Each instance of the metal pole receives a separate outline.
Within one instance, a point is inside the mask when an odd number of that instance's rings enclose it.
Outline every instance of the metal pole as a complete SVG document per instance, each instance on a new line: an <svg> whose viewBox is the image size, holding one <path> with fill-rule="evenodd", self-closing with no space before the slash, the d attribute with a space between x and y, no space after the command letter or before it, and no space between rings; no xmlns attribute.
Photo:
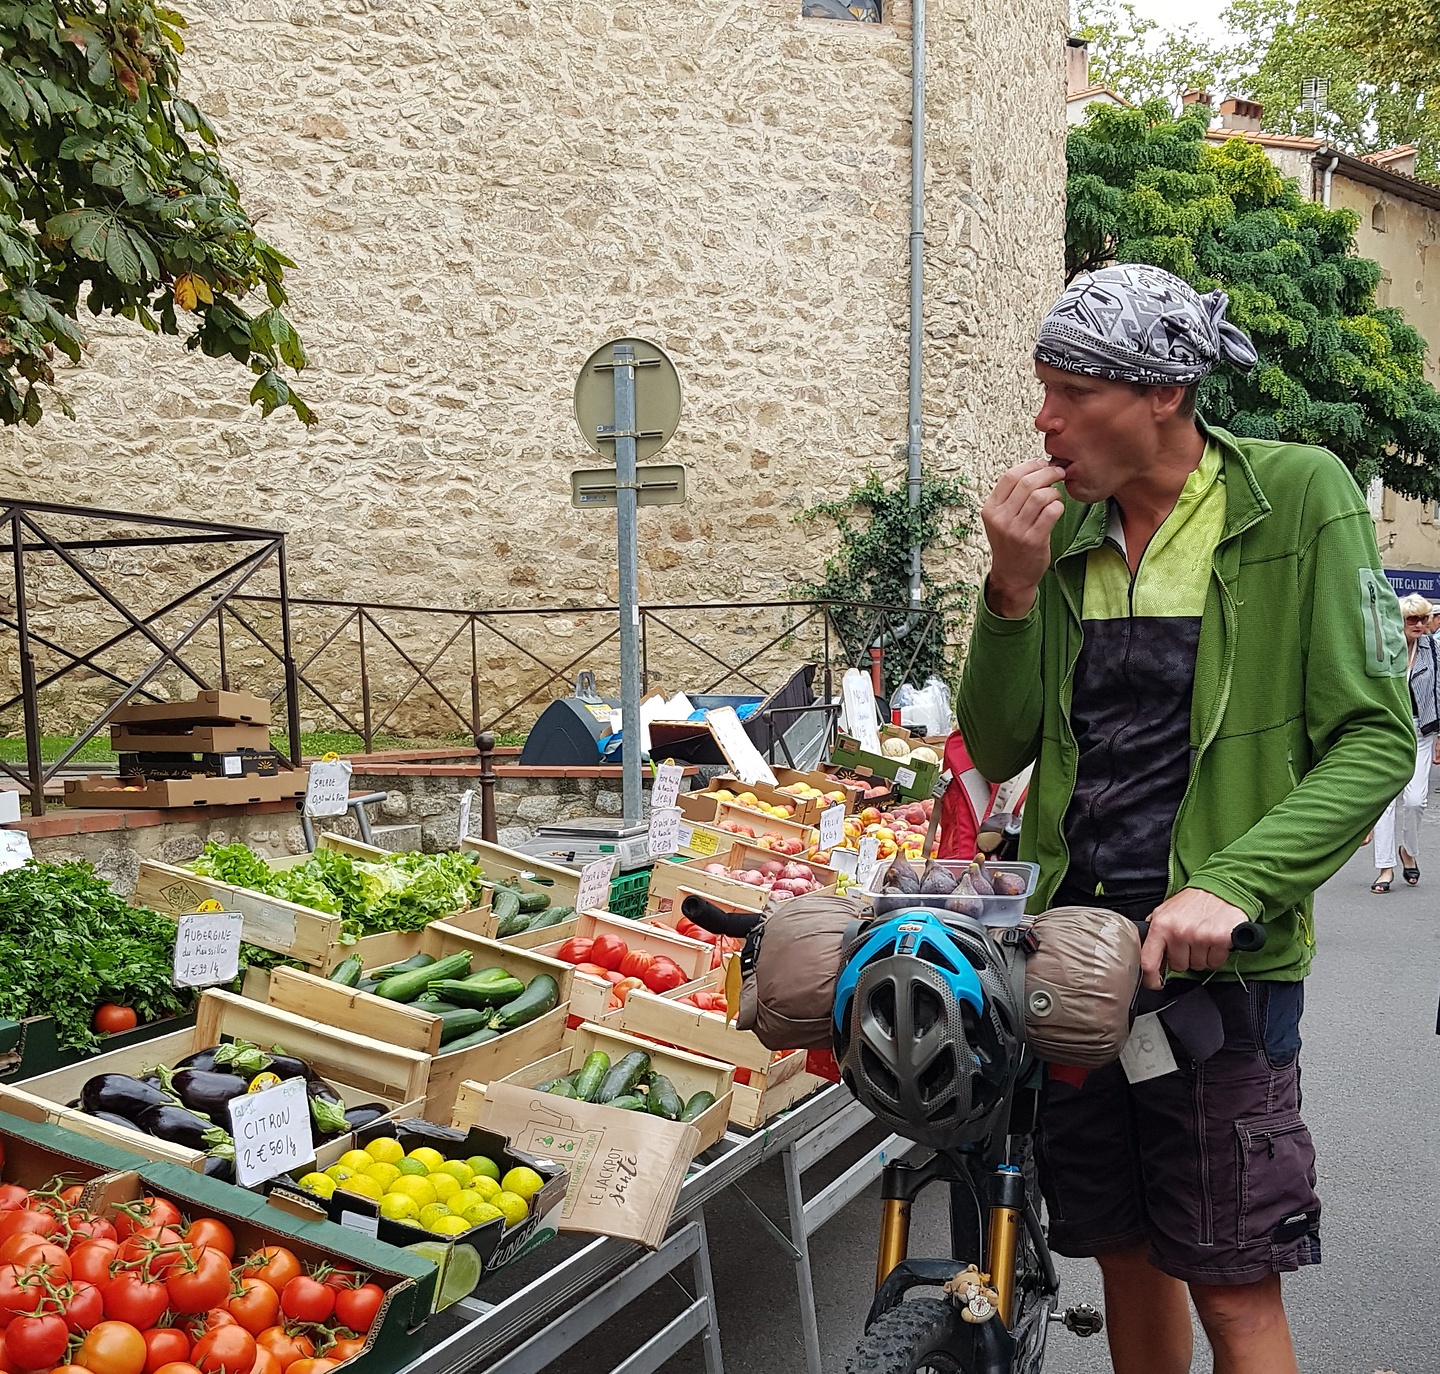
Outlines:
<svg viewBox="0 0 1440 1374"><path fill-rule="evenodd" d="M294 657L284 536L276 540L279 597L282 625L282 649L286 688L287 728L289 740L289 762L296 767L301 763L299 684Z"/></svg>
<svg viewBox="0 0 1440 1374"><path fill-rule="evenodd" d="M16 510L11 520L16 608L16 624L19 646L23 717L26 739L27 767L30 783L30 811L32 817L43 815L45 810L43 765L41 758L41 740L35 668L30 646L27 601L23 563L22 526L20 513Z"/></svg>
<svg viewBox="0 0 1440 1374"><path fill-rule="evenodd" d="M622 795L624 820L631 825L642 818L639 636L636 462L635 383L634 346L617 343L612 350L616 475L621 701L624 733Z"/></svg>
<svg viewBox="0 0 1440 1374"><path fill-rule="evenodd" d="M497 842L497 824L495 794L497 778L493 765L495 738L492 732L487 731L477 734L476 745L479 755L479 778L481 809L481 837L483 841L493 844Z"/></svg>
<svg viewBox="0 0 1440 1374"><path fill-rule="evenodd" d="M361 683L363 743L366 754L373 753L373 735L371 699L364 629L366 614L362 609L357 617L359 665Z"/></svg>

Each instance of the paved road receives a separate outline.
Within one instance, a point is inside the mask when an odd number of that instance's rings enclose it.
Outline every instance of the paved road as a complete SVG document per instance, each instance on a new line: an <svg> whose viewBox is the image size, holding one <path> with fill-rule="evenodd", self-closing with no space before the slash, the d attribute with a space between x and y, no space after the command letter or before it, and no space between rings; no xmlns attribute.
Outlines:
<svg viewBox="0 0 1440 1374"><path fill-rule="evenodd" d="M1435 873L1413 891L1400 884L1384 898L1370 895L1370 851L1364 850L1319 894L1319 957L1307 990L1304 1052L1305 1114L1318 1143L1326 1263L1285 1280L1303 1370L1321 1374L1430 1374L1440 1366L1440 1314L1434 1297L1440 1284L1440 1249L1433 1240L1440 1211L1440 1042L1434 1031L1440 980L1440 809L1436 805L1424 830ZM736 1199L707 1211L727 1374L804 1374L792 1265L747 1207ZM872 1192L814 1236L812 1247L826 1374L841 1372L872 1290L877 1203ZM584 1374L612 1366L681 1306L679 1291L661 1289L554 1366L563 1374ZM1047 1366L1062 1374L1104 1374L1110 1368L1102 1336L1084 1342L1058 1329ZM912 1254L944 1254L947 1237L938 1207L921 1204L912 1231ZM784 1219L784 1184L777 1165L753 1175L746 1190L772 1216ZM1065 1301L1099 1297L1094 1266L1086 1263L1065 1264ZM667 1374L703 1374L697 1344L666 1365ZM807 1193L823 1185L826 1173L819 1167L807 1176ZM1195 1370L1210 1369L1208 1353L1196 1357Z"/></svg>

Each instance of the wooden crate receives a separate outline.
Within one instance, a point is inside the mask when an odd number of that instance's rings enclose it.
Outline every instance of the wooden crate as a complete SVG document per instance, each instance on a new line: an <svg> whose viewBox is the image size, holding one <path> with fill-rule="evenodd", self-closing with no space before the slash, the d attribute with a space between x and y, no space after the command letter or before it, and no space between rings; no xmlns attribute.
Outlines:
<svg viewBox="0 0 1440 1374"><path fill-rule="evenodd" d="M47 1120L81 1134L125 1148L150 1160L168 1160L198 1171L203 1165L204 1154L145 1134L137 1130L108 1123L65 1105L79 1097L85 1081L108 1071L136 1076L157 1063L172 1065L189 1054L217 1045L226 1037L249 1041L267 1050L277 1046L306 1062L337 1089L348 1107L376 1100L403 1116L415 1114L424 1103L430 1056L412 1049L403 1048L212 988L201 995L195 1026L37 1076L13 1087L0 1085L0 1107ZM317 1156L322 1168L354 1146L353 1134L321 1146Z"/></svg>
<svg viewBox="0 0 1440 1374"><path fill-rule="evenodd" d="M795 857L813 850L818 841L818 830L814 827L789 820L775 818L738 803L722 802L717 809L715 828L722 833L730 833L733 843L736 838L735 832L725 832L724 823L744 824L756 832L755 839L765 834L799 842L801 848L794 856L777 854L773 857ZM739 839L749 842L742 834Z"/></svg>
<svg viewBox="0 0 1440 1374"><path fill-rule="evenodd" d="M664 861L657 863L652 871L647 909L650 913L667 912L673 907L678 908L681 900L677 894L683 889L688 892L719 899L736 909L759 911L764 908L767 895L762 889L704 872L705 864L727 861L728 855L722 854L714 858L688 860L682 863Z"/></svg>
<svg viewBox="0 0 1440 1374"><path fill-rule="evenodd" d="M665 1048L618 1031L613 1026L584 1023L574 1033L567 1048L496 1080L527 1088L578 1070L591 1052L602 1051L610 1056L612 1063L631 1051L642 1051L650 1056L652 1069L669 1077L683 1101L703 1090L713 1093L717 1102L693 1121L700 1133L697 1155L724 1137L730 1116L733 1066L676 1049ZM452 1110L451 1125L465 1130L476 1123L487 1085L474 1081L461 1084Z"/></svg>
<svg viewBox="0 0 1440 1374"><path fill-rule="evenodd" d="M712 825L683 819L678 823L677 853L686 858L699 858L706 862L714 861L716 855L728 852L734 840L733 834L716 830Z"/></svg>
<svg viewBox="0 0 1440 1374"><path fill-rule="evenodd" d="M561 1048L574 980L572 966L510 944L493 941L438 921L419 934L419 948L409 952L430 954L437 959L463 952L472 955L472 971L499 965L526 983L542 972L556 979L560 1002L550 1013L484 1044L449 1053L440 1044L440 1018L416 1005L398 1003L297 970L273 969L267 992L269 1005L304 1014L348 1034L351 1030L427 1055L428 1066L423 1094L431 1119L446 1120L460 1082L468 1078L496 1078Z"/></svg>
<svg viewBox="0 0 1440 1374"><path fill-rule="evenodd" d="M462 851L476 855L487 879L522 878L522 887L538 887L549 894L553 905L575 905L579 889L579 871L477 839L464 838L459 845Z"/></svg>

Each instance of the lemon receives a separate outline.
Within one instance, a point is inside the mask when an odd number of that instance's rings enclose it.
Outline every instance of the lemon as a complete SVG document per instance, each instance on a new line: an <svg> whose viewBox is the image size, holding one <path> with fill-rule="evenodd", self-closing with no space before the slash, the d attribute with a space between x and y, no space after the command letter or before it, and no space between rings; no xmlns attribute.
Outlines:
<svg viewBox="0 0 1440 1374"><path fill-rule="evenodd" d="M438 1201L434 1188L428 1178L405 1175L396 1179L389 1190L393 1193L399 1193L412 1197L420 1208Z"/></svg>
<svg viewBox="0 0 1440 1374"><path fill-rule="evenodd" d="M340 1191L356 1194L378 1201L384 1197L384 1190L377 1181L363 1174L357 1174L337 1185Z"/></svg>
<svg viewBox="0 0 1440 1374"><path fill-rule="evenodd" d="M413 1198L401 1193L390 1192L385 1194L380 1201L380 1214L385 1218L396 1221L413 1221L417 1219L420 1208Z"/></svg>
<svg viewBox="0 0 1440 1374"><path fill-rule="evenodd" d="M475 1176L475 1171L465 1162L458 1160L447 1160L433 1173L450 1175L458 1180L462 1187L468 1186Z"/></svg>
<svg viewBox="0 0 1440 1374"><path fill-rule="evenodd" d="M472 1226L481 1225L494 1219L503 1217L502 1210L488 1202L481 1202L467 1210L463 1215L465 1220Z"/></svg>
<svg viewBox="0 0 1440 1374"><path fill-rule="evenodd" d="M357 1171L340 1163L336 1163L326 1168L323 1172L331 1179L338 1182L354 1177Z"/></svg>
<svg viewBox="0 0 1440 1374"><path fill-rule="evenodd" d="M408 1157L403 1157L393 1162L402 1175L421 1176L427 1176L429 1171L422 1162Z"/></svg>
<svg viewBox="0 0 1440 1374"><path fill-rule="evenodd" d="M483 1271L478 1251L472 1246L461 1244L452 1246L438 1240L424 1241L405 1247L407 1251L435 1265L440 1272L440 1278L436 1307L441 1309L469 1295L479 1283Z"/></svg>
<svg viewBox="0 0 1440 1374"><path fill-rule="evenodd" d="M376 1162L396 1165L404 1156L404 1150L397 1139L381 1136L370 1141L365 1148Z"/></svg>
<svg viewBox="0 0 1440 1374"><path fill-rule="evenodd" d="M451 1209L444 1202L435 1202L420 1208L418 1218L421 1225L430 1230L433 1222L446 1216L452 1215Z"/></svg>
<svg viewBox="0 0 1440 1374"><path fill-rule="evenodd" d="M510 1169L505 1175L501 1183L502 1190L519 1196L528 1202L543 1186L545 1180L534 1170L524 1165Z"/></svg>
<svg viewBox="0 0 1440 1374"><path fill-rule="evenodd" d="M514 1193L502 1191L493 1201L493 1205L500 1209L505 1218L507 1226L514 1226L525 1220L529 1213L529 1208L525 1199Z"/></svg>
<svg viewBox="0 0 1440 1374"><path fill-rule="evenodd" d="M478 1193L484 1202L491 1202L502 1190L499 1183L493 1179L483 1175L476 1177L471 1186L471 1191Z"/></svg>
<svg viewBox="0 0 1440 1374"><path fill-rule="evenodd" d="M324 1198L332 1197L336 1187L336 1180L322 1173L312 1172L306 1174L298 1180L298 1185L306 1191Z"/></svg>
<svg viewBox="0 0 1440 1374"><path fill-rule="evenodd" d="M472 1170L476 1176L488 1177L498 1182L500 1178L500 1171L498 1165L490 1158L483 1156L474 1156L468 1158L465 1162Z"/></svg>
<svg viewBox="0 0 1440 1374"><path fill-rule="evenodd" d="M454 1214L463 1216L467 1211L478 1204L483 1204L486 1200L479 1192L466 1189L453 1196L447 1200L447 1205Z"/></svg>
<svg viewBox="0 0 1440 1374"><path fill-rule="evenodd" d="M391 1184L401 1176L399 1169L393 1164L382 1162L377 1162L360 1171L366 1176L373 1179L381 1186L382 1190L388 1190Z"/></svg>
<svg viewBox="0 0 1440 1374"><path fill-rule="evenodd" d="M445 1201L454 1196L462 1190L459 1181L449 1174L436 1172L428 1175L427 1179L435 1194L437 1200Z"/></svg>
<svg viewBox="0 0 1440 1374"><path fill-rule="evenodd" d="M444 1157L440 1152L432 1148L421 1146L408 1152L408 1157L416 1160L423 1164L427 1170L432 1172L445 1162Z"/></svg>
<svg viewBox="0 0 1440 1374"><path fill-rule="evenodd" d="M376 1162L373 1156L366 1151L357 1149L349 1151L342 1155L337 1162L359 1173L365 1170Z"/></svg>
<svg viewBox="0 0 1440 1374"><path fill-rule="evenodd" d="M425 1228L435 1234L454 1237L463 1234L471 1229L471 1225L462 1217L453 1214L442 1217L438 1217Z"/></svg>

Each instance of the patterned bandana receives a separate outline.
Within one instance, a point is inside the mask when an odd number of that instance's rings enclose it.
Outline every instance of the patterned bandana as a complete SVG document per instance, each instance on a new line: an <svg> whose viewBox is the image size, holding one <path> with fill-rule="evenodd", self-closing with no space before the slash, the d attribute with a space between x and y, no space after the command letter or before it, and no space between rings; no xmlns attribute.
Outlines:
<svg viewBox="0 0 1440 1374"><path fill-rule="evenodd" d="M1068 372L1146 386L1189 385L1208 375L1222 361L1247 370L1256 363L1258 354L1247 334L1225 319L1229 296L1218 290L1201 297L1181 279L1159 268L1141 263L1109 267L1073 281L1053 306L1041 326L1033 357L1038 361Z"/></svg>

